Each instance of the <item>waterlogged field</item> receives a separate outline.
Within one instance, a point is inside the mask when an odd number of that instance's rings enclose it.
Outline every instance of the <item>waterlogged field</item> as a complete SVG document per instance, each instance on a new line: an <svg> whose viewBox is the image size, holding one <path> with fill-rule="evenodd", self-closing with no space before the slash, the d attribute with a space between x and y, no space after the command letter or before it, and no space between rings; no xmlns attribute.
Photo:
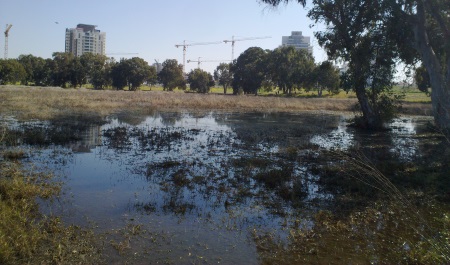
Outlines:
<svg viewBox="0 0 450 265"><path fill-rule="evenodd" d="M8 129L8 142L11 150L21 150L25 154L22 162L35 172L51 171L61 178L63 191L58 200L39 202L44 214L60 216L64 223L77 225L95 231L105 264L137 263L200 264L296 264L439 263L449 262L448 228L449 220L447 175L448 141L430 127L431 117L408 117L395 120L386 131L367 133L348 127L345 115L316 112L263 114L259 113L220 113L156 112L150 115L113 114L103 119L94 119L81 116L63 117L46 121L18 121L11 117L2 118ZM438 153L441 160L432 158Z"/></svg>

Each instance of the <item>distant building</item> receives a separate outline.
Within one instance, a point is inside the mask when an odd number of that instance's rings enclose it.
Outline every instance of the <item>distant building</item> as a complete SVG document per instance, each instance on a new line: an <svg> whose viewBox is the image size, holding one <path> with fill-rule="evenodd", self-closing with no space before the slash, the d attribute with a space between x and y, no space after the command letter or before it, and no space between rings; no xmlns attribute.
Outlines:
<svg viewBox="0 0 450 265"><path fill-rule="evenodd" d="M282 36L282 46L292 46L296 48L297 49L303 49L307 50L311 55L313 51L311 44L310 46L310 37L304 36L303 36L301 31L292 31L291 36Z"/></svg>
<svg viewBox="0 0 450 265"><path fill-rule="evenodd" d="M89 53L105 55L106 33L96 29L97 26L93 25L82 24L78 24L76 28L66 29L65 42L65 52L74 54L76 56L80 56L85 53Z"/></svg>
<svg viewBox="0 0 450 265"><path fill-rule="evenodd" d="M151 65L154 66L156 68L156 72L158 73L161 72L161 71L163 67L162 68L162 63L159 63L157 60L156 62Z"/></svg>

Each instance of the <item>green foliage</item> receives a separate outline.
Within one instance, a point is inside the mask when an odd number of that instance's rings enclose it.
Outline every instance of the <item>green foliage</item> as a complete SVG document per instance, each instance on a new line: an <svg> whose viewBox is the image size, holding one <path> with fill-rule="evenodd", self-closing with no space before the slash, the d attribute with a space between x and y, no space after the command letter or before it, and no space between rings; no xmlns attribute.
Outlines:
<svg viewBox="0 0 450 265"><path fill-rule="evenodd" d="M265 64L268 52L258 47L250 47L239 56L235 61L231 67L231 71L233 74L233 79L232 84L233 90L233 94L237 94L241 88L245 94L257 94L258 90L261 86L265 78Z"/></svg>
<svg viewBox="0 0 450 265"><path fill-rule="evenodd" d="M348 83L356 93L363 113L364 123L369 127L375 127L382 123L376 115L377 111L369 103L365 91L367 87L375 88L364 83L368 80L380 78L386 80L392 80L391 72L395 65L400 60L409 65L414 65L418 60L422 62L428 73L432 90L432 104L436 124L443 130L450 131L450 74L450 21L448 17L450 10L450 2L443 0L413 1L384 0L370 1L356 0L358 1L339 0L325 1L314 0L308 15L313 21L326 24L326 30L315 34L321 46L326 48L330 58L349 62L350 68ZM274 6L292 1L288 0L260 0ZM421 84L422 88L427 83L423 73L420 73ZM377 85L376 91L389 86ZM306 5L306 1L294 1ZM374 69L381 69L375 73Z"/></svg>
<svg viewBox="0 0 450 265"><path fill-rule="evenodd" d="M5 84L10 83L14 84L25 79L27 75L27 74L23 66L15 59L10 59L4 60L0 59L0 84Z"/></svg>
<svg viewBox="0 0 450 265"><path fill-rule="evenodd" d="M190 85L190 90L195 91L201 93L207 93L209 92L211 87L215 85L212 75L209 73L200 69L193 69L188 75L188 82Z"/></svg>
<svg viewBox="0 0 450 265"><path fill-rule="evenodd" d="M168 59L162 63L163 68L162 69L158 74L158 79L160 83L162 83L164 90L171 91L178 87L178 88L185 89L186 87L186 83L184 78L183 69L182 65L178 64L177 60L173 59Z"/></svg>
<svg viewBox="0 0 450 265"><path fill-rule="evenodd" d="M332 63L328 61L324 61L314 68L311 79L312 83L308 86L304 86L306 91L316 90L319 97L322 96L323 91L326 90L331 94L338 94L340 87L340 79L339 70L334 67Z"/></svg>
<svg viewBox="0 0 450 265"><path fill-rule="evenodd" d="M227 93L227 89L231 84L233 80L233 76L230 70L232 64L230 63L222 63L220 64L219 64L214 72L214 78L218 84L223 86L224 92L225 95Z"/></svg>
<svg viewBox="0 0 450 265"><path fill-rule="evenodd" d="M112 85L118 89L123 89L126 85L130 91L135 91L145 82L150 80L153 81L156 70L152 67L148 65L146 61L138 57L134 57L130 59L123 59L118 63L114 64L111 71L112 81Z"/></svg>
<svg viewBox="0 0 450 265"><path fill-rule="evenodd" d="M423 65L419 67L418 67L415 72L414 75L414 79L416 83L419 90L427 94L431 93L430 92L429 89L431 86L430 82L429 75L425 67Z"/></svg>
<svg viewBox="0 0 450 265"><path fill-rule="evenodd" d="M277 84L279 88L286 94L291 94L294 89L299 89L310 83L310 79L314 68L314 59L311 54L304 50L298 50L293 47L290 46L286 47L280 47L269 53L267 60L266 71L273 83Z"/></svg>

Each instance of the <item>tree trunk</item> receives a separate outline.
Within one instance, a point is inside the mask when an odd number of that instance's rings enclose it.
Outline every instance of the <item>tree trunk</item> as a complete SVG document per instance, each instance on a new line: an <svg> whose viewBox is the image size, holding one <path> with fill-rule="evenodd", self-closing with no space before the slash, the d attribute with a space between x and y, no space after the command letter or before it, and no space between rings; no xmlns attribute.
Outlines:
<svg viewBox="0 0 450 265"><path fill-rule="evenodd" d="M420 54L424 65L429 75L432 89L431 98L434 118L437 126L448 133L450 129L450 57L447 62L447 72L445 77L442 67L433 49L429 43L427 33L425 27L425 12L422 4L418 4L417 11L417 19L414 24L415 48Z"/></svg>
<svg viewBox="0 0 450 265"><path fill-rule="evenodd" d="M355 89L358 100L363 116L363 126L369 129L373 129L378 128L381 126L380 122L377 116L369 102L365 89L364 82L360 83L361 84L357 87Z"/></svg>

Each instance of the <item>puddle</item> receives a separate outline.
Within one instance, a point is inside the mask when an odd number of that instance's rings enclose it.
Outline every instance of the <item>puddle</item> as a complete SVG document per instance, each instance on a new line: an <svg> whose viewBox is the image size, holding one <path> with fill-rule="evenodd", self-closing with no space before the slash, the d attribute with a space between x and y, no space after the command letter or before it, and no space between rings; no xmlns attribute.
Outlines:
<svg viewBox="0 0 450 265"><path fill-rule="evenodd" d="M3 119L15 133L13 142L25 148L36 148L27 160L38 168L51 170L65 177L65 192L60 202L43 206L45 211L63 215L65 222L81 225L94 224L102 232L118 229L129 224L138 224L153 232L133 246L129 253L139 253L139 262L258 264L258 254L254 243L248 236L253 228L278 231L281 238L292 220L304 220L333 201L334 195L323 190L307 156L318 148L344 150L355 147L388 146L388 151L400 161L410 161L420 156L419 140L414 137L421 126L425 126L427 119L406 118L393 121L387 134L363 134L347 127L344 116L324 114L290 114L286 113L268 114L234 114L212 113L201 114L177 113L156 113L152 116L134 118L115 116L108 117L105 121L93 123L77 121L73 123L32 122L20 123L11 118ZM110 262L117 262L118 257L112 256Z"/></svg>

